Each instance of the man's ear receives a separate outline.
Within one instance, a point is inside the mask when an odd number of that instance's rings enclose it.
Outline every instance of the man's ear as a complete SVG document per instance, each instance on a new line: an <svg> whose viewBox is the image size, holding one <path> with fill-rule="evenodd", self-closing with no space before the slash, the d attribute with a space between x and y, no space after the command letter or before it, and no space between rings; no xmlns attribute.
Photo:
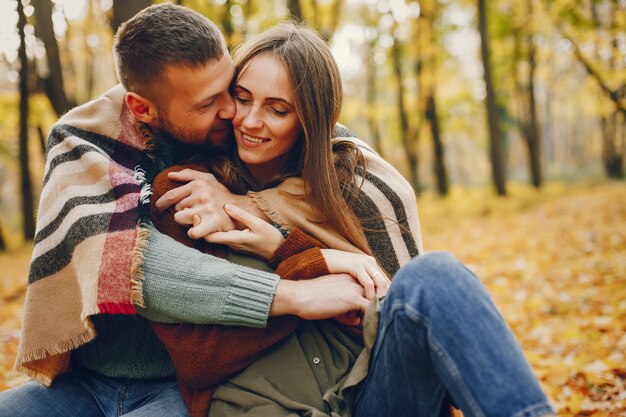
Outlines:
<svg viewBox="0 0 626 417"><path fill-rule="evenodd" d="M147 124L151 124L155 122L158 116L156 106L152 101L134 92L126 92L125 101L130 111L137 120Z"/></svg>

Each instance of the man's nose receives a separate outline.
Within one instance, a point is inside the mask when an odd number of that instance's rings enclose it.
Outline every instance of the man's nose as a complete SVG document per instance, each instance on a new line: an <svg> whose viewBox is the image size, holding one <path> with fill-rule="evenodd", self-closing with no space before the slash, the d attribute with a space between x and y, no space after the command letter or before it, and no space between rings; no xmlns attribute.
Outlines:
<svg viewBox="0 0 626 417"><path fill-rule="evenodd" d="M219 113L218 111L218 116L222 119L232 120L235 116L236 110L235 102L232 96L228 93L223 96L222 103Z"/></svg>

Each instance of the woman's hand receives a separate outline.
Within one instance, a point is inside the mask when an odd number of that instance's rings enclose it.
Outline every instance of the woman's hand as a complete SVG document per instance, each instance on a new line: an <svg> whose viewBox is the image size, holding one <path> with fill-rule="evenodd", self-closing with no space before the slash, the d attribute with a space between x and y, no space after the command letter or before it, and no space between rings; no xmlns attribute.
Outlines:
<svg viewBox="0 0 626 417"><path fill-rule="evenodd" d="M322 253L326 261L328 268L331 273L345 273L349 274L357 280L364 288L366 297L369 301L375 296L384 296L389 286L389 281L386 275L379 267L375 259L370 256L331 249L321 249Z"/></svg>
<svg viewBox="0 0 626 417"><path fill-rule="evenodd" d="M232 204L226 204L224 207L225 212L234 220L243 224L246 228L243 230L233 230L225 232L215 232L207 235L203 238L208 242L213 243L223 244L235 251L255 255L265 260L269 259L285 240L281 233L272 225L250 214L244 210Z"/></svg>

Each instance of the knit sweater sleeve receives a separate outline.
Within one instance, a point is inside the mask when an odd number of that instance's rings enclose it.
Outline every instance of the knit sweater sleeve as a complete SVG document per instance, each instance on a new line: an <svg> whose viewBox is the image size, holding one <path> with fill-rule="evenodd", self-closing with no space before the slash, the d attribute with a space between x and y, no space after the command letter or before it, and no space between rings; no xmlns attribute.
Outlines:
<svg viewBox="0 0 626 417"><path fill-rule="evenodd" d="M161 233L148 223L149 235L142 265L144 307L136 306L139 313L150 320L168 323L178 323L215 324L265 327L273 298L279 279L278 275L240 266L188 247Z"/></svg>

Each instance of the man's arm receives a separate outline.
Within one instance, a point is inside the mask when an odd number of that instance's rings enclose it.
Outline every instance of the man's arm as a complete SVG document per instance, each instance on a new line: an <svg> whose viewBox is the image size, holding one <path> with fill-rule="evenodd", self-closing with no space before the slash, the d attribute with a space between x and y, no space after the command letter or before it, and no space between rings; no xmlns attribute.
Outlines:
<svg viewBox="0 0 626 417"><path fill-rule="evenodd" d="M149 226L150 234L143 264L143 281L144 307L136 307L141 314L150 320L168 323L182 323L237 325L252 327L265 327L268 316L295 315L308 320L326 319L353 311L364 311L369 302L365 297L363 287L348 274L332 274L306 281L281 281L277 275L233 264L227 261L184 246Z"/></svg>
<svg viewBox="0 0 626 417"><path fill-rule="evenodd" d="M188 247L161 233L151 225L148 225L149 235L142 265L144 306L137 308L140 313L148 319L161 322L236 325L258 327L264 327L266 323L279 279L278 275L237 265L211 255L207 255Z"/></svg>

